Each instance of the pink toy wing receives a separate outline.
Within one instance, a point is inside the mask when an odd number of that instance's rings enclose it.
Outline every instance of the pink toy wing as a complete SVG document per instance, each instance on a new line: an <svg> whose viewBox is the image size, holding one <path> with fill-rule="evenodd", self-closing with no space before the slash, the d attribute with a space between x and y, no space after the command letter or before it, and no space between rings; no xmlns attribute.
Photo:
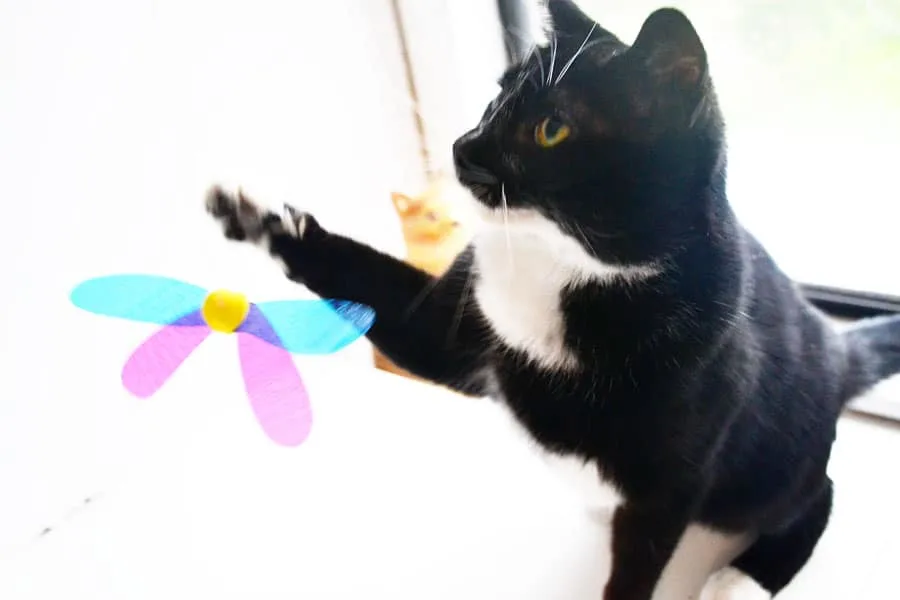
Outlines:
<svg viewBox="0 0 900 600"><path fill-rule="evenodd" d="M274 442L286 446L297 446L305 440L311 430L312 418L308 395L290 353L249 333L238 333L238 347L243 376L250 403L258 421L265 432Z"/></svg>
<svg viewBox="0 0 900 600"><path fill-rule="evenodd" d="M127 390L139 398L148 398L161 388L162 386L198 345L210 335L211 331L207 326L182 326L177 324L167 325L145 340L132 354L127 361L122 372L122 381ZM185 321L186 317L178 321Z"/></svg>

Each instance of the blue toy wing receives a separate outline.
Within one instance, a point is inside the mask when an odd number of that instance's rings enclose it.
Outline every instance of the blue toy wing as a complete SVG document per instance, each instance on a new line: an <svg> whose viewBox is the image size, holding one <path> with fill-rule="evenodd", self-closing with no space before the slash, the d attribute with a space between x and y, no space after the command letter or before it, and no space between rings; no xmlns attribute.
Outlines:
<svg viewBox="0 0 900 600"><path fill-rule="evenodd" d="M375 318L374 310L362 304L341 300L309 300L276 301L260 303L255 305L277 335L279 340L271 340L262 332L266 329L260 327L252 312L240 329L256 335L293 353L310 354L328 354L341 349L365 334L371 328Z"/></svg>
<svg viewBox="0 0 900 600"><path fill-rule="evenodd" d="M166 277L140 274L124 274L100 277L87 280L75 287L70 295L70 299L77 307L93 313L136 321L160 324L168 324L199 308L206 295L206 291L199 287Z"/></svg>

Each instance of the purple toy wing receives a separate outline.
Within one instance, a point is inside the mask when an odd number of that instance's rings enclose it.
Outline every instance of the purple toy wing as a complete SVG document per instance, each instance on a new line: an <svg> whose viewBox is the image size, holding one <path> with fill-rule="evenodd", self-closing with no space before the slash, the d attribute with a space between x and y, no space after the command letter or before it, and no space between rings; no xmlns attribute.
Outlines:
<svg viewBox="0 0 900 600"><path fill-rule="evenodd" d="M165 326L145 340L132 354L126 362L122 372L122 381L127 390L139 398L148 398L161 388L162 386L198 345L210 335L211 331L208 327L192 325L197 319L191 313L171 325Z"/></svg>
<svg viewBox="0 0 900 600"><path fill-rule="evenodd" d="M312 421L311 409L307 392L290 354L285 350L269 343L252 334L239 332L237 336L241 366L246 389L254 413L264 432L276 443L286 446L296 446L302 443L310 432Z"/></svg>

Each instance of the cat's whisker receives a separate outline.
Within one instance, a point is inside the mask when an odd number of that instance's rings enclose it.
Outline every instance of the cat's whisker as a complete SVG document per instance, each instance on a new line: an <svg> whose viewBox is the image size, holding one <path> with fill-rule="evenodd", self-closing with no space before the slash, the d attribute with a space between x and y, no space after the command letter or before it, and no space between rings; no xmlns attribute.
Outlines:
<svg viewBox="0 0 900 600"><path fill-rule="evenodd" d="M585 231L595 238L606 239L620 239L626 237L626 234L622 233L609 233L601 232L593 228L582 225L584 231Z"/></svg>
<svg viewBox="0 0 900 600"><path fill-rule="evenodd" d="M407 318L411 316L421 305L424 301L436 288L441 279L436 277L435 277L417 294L405 309L404 313Z"/></svg>
<svg viewBox="0 0 900 600"><path fill-rule="evenodd" d="M543 82L545 79L545 71L543 63L543 58L540 50L540 46L536 45L533 48L532 52L537 55L537 60L540 71L540 82Z"/></svg>
<svg viewBox="0 0 900 600"><path fill-rule="evenodd" d="M473 281L474 270L469 270L466 277L462 292L457 302L453 320L447 334L447 339L448 345L455 341L455 338L458 333L462 319L466 312L466 308L469 304L468 300Z"/></svg>
<svg viewBox="0 0 900 600"><path fill-rule="evenodd" d="M507 197L505 191L505 184L501 182L501 214L502 216L508 256L510 267L514 267L514 257L511 240L508 217L509 217L509 211Z"/></svg>
<svg viewBox="0 0 900 600"><path fill-rule="evenodd" d="M558 85L574 62L584 50L586 45L596 28L596 22L591 27L588 33L578 48L566 64L562 68L553 85Z"/></svg>
<svg viewBox="0 0 900 600"><path fill-rule="evenodd" d="M545 86L550 86L553 79L555 65L558 45L556 35L554 35L551 41L551 56L549 68L549 72L547 78L545 82Z"/></svg>
<svg viewBox="0 0 900 600"><path fill-rule="evenodd" d="M494 120L506 107L514 98L514 94L506 94L500 100L495 108L491 113L487 120L490 121Z"/></svg>
<svg viewBox="0 0 900 600"><path fill-rule="evenodd" d="M574 223L575 228L578 233L580 238L583 243L593 256L597 256L597 253L590 242L588 236L583 229L578 223Z"/></svg>
<svg viewBox="0 0 900 600"><path fill-rule="evenodd" d="M507 25L504 29L504 38L509 54L515 61L522 60L528 57L533 50L535 43L532 36L518 27L511 25ZM515 48L512 48L512 37L522 44L522 48L528 48L528 52L524 52L522 56L516 56Z"/></svg>
<svg viewBox="0 0 900 600"><path fill-rule="evenodd" d="M534 35L524 31L520 28L511 25L505 27L504 34L504 39L509 55L513 57L515 62L525 65L533 58L537 55L537 67L540 71L540 79L537 83L532 81L532 77L536 72L537 69L533 68L527 70L525 79L539 89L546 79L546 75L539 41L536 40ZM515 56L510 43L510 38L515 38L522 43L526 49L523 53L521 57Z"/></svg>
<svg viewBox="0 0 900 600"><path fill-rule="evenodd" d="M541 87L543 85L546 78L546 73L544 73L544 58L541 54L541 47L535 44L531 49L531 56L537 56L537 60L538 66L541 72L541 76L538 82L537 87ZM532 69L529 78L529 80L534 73L534 69Z"/></svg>
<svg viewBox="0 0 900 600"><path fill-rule="evenodd" d="M519 78L520 85L529 84L537 91L542 87L543 75L538 76L538 67L542 68L538 58L538 66L531 64L532 60L535 55L535 51L536 47L533 47L525 58L522 64L527 64L528 68L523 68Z"/></svg>
<svg viewBox="0 0 900 600"><path fill-rule="evenodd" d="M563 227L570 233L592 254L596 256L597 254L589 240L588 236L580 224L572 220L570 224Z"/></svg>

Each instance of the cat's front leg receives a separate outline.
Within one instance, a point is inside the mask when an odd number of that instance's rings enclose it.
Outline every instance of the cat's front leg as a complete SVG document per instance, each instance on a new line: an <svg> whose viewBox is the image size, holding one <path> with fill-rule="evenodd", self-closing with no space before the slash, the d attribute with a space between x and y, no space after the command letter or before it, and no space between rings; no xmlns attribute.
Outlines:
<svg viewBox="0 0 900 600"><path fill-rule="evenodd" d="M280 215L260 207L241 193L231 194L216 186L206 195L206 211L222 225L226 238L256 244L281 264L288 278L303 284L319 296L355 301L371 306L376 312L375 322L367 336L392 362L418 376L470 394L484 394L483 368L491 337L471 295L471 253L464 253L445 276L437 278L363 244L327 231L309 214L287 206Z"/></svg>

